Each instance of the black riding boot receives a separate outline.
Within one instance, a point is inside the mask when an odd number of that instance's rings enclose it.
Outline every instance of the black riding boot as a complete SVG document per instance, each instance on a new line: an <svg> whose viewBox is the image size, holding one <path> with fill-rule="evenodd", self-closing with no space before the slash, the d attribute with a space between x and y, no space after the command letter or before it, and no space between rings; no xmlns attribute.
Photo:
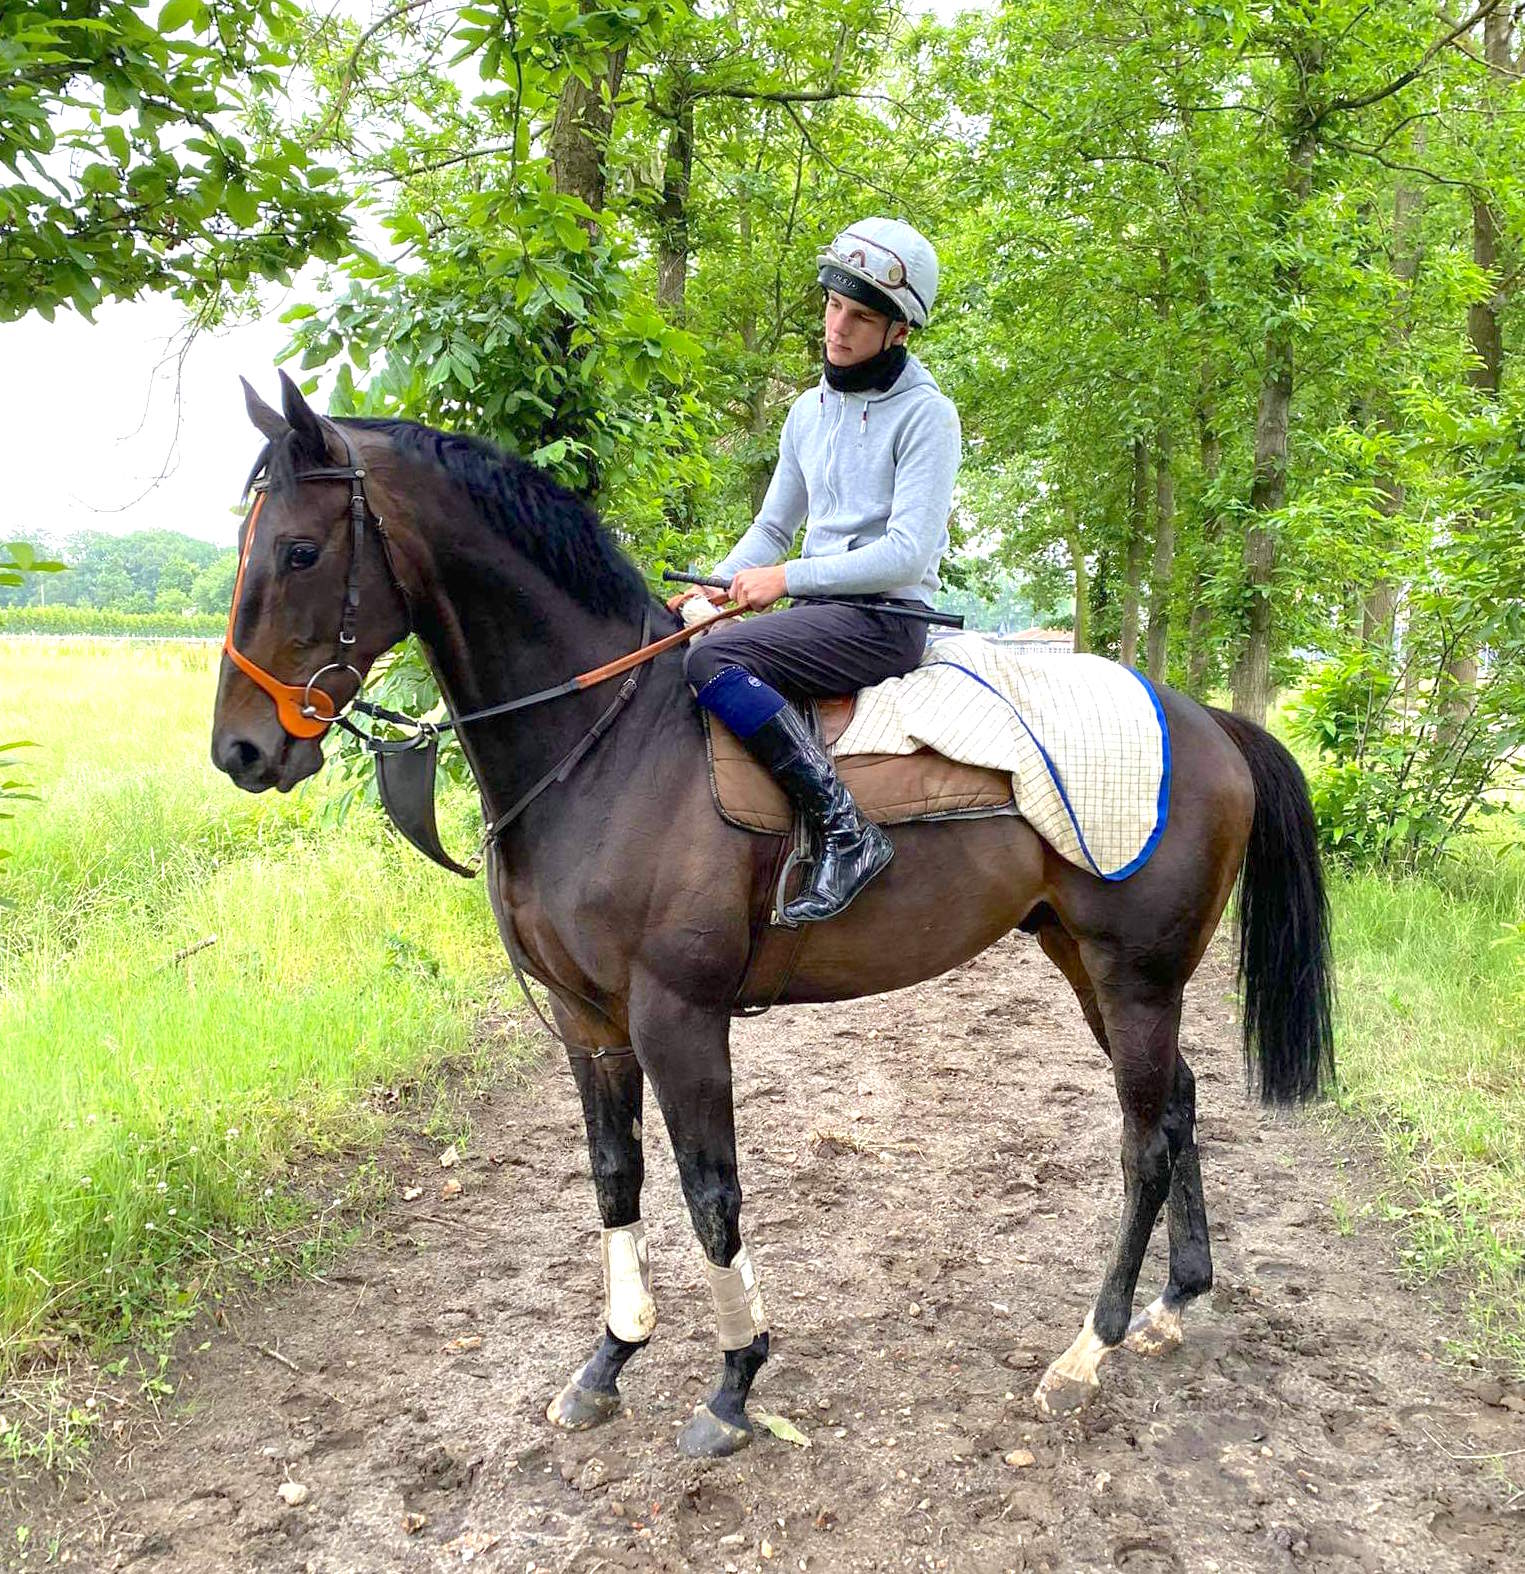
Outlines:
<svg viewBox="0 0 1525 1574"><path fill-rule="evenodd" d="M879 827L863 817L846 787L839 781L831 761L793 706L787 705L743 740L750 753L772 774L815 834L820 850L807 889L785 906L780 918L789 925L826 920L843 911L859 893L888 864L893 854L893 842Z"/></svg>

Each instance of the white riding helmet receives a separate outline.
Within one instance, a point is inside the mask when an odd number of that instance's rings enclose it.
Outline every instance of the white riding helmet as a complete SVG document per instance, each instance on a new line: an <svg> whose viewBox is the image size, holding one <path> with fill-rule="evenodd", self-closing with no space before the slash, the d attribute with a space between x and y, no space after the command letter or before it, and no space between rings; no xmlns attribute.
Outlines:
<svg viewBox="0 0 1525 1574"><path fill-rule="evenodd" d="M820 285L881 311L889 307L887 314L919 327L927 323L937 292L940 272L937 256L931 244L913 226L900 220L873 217L859 221L836 236L829 247L817 256Z"/></svg>

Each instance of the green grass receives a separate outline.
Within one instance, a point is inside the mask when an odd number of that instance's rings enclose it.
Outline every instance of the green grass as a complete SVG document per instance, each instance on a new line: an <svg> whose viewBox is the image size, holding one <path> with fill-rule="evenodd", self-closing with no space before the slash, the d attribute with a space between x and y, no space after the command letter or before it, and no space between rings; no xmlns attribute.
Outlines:
<svg viewBox="0 0 1525 1574"><path fill-rule="evenodd" d="M1525 1379L1525 804L1514 802L1476 820L1432 873L1422 876L1353 872L1327 864L1340 997L1336 1046L1340 1086L1337 1109L1371 1129L1388 1162L1377 1209L1401 1227L1403 1259L1418 1280L1446 1274L1466 1290L1470 1327L1455 1330L1452 1346L1465 1357L1497 1364ZM1305 772L1317 768L1305 742L1288 726L1295 695L1285 694L1270 717L1271 728L1297 754ZM1358 1225L1347 1198L1335 1198L1335 1225L1345 1233Z"/></svg>
<svg viewBox="0 0 1525 1574"><path fill-rule="evenodd" d="M385 833L377 815L358 807L340 827L324 817L329 790L315 783L287 797L242 795L207 760L217 652L192 646L0 640L0 737L37 740L19 756L40 802L18 804L0 836L12 855L0 868L0 1048L0 1377L40 1341L50 1349L60 1334L95 1343L181 1314L225 1271L266 1268L273 1252L299 1252L347 1215L345 1196L315 1198L292 1167L315 1153L362 1153L382 1135L376 1087L431 1082L446 1068L485 1051L472 1038L475 1023L503 986L504 962L481 888L437 871Z"/></svg>
<svg viewBox="0 0 1525 1574"><path fill-rule="evenodd" d="M1395 879L1373 874L1334 874L1331 884L1340 993L1338 1052L1342 1107L1376 1132L1393 1174L1385 1211L1404 1225L1404 1258L1418 1276L1457 1272L1470 1291L1472 1334L1455 1341L1463 1350L1525 1374L1525 950L1519 925L1525 917L1525 851L1516 825L1511 836L1472 837L1432 879Z"/></svg>

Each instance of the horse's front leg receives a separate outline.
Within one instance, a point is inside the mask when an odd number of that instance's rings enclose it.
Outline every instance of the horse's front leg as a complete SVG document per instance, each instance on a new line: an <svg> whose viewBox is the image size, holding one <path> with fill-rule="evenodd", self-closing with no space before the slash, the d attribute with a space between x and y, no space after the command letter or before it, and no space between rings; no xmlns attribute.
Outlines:
<svg viewBox="0 0 1525 1574"><path fill-rule="evenodd" d="M672 1144L684 1194L704 1255L724 1367L716 1390L696 1411L677 1439L679 1451L690 1457L725 1457L751 1442L754 1432L745 1410L750 1389L769 1352L768 1324L758 1280L739 1230L742 1195L738 1175L729 1048L729 1010L692 1005L664 988L650 988L632 997L631 1034L660 1104Z"/></svg>
<svg viewBox="0 0 1525 1574"><path fill-rule="evenodd" d="M627 1361L650 1340L658 1317L651 1293L648 1254L639 1205L644 1172L641 1125L644 1076L629 1046L602 1050L572 1049L569 1058L583 1104L596 1197L603 1224L602 1243L605 1330L599 1347L550 1404L546 1414L552 1423L569 1430L584 1430L615 1416L621 1403L616 1380Z"/></svg>

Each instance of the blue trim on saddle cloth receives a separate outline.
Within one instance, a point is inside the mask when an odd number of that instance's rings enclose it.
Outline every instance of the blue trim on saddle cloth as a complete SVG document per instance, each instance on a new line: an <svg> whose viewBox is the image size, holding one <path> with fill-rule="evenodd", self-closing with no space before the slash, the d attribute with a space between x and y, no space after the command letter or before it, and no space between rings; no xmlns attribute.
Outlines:
<svg viewBox="0 0 1525 1574"><path fill-rule="evenodd" d="M696 696L697 703L719 718L737 738L745 740L787 706L786 698L737 664L723 668L699 689Z"/></svg>
<svg viewBox="0 0 1525 1574"><path fill-rule="evenodd" d="M1157 798L1155 826L1144 846L1130 863L1114 874L1103 876L1108 880L1119 881L1133 874L1145 864L1155 851L1165 831L1168 818L1170 789L1172 778L1172 746L1168 724L1156 690L1151 680L1136 669L1128 668L1148 692L1160 730L1162 757L1161 777Z"/></svg>
<svg viewBox="0 0 1525 1574"><path fill-rule="evenodd" d="M1136 872L1154 851L1163 833L1168 806L1171 761L1169 734L1157 695L1148 680L1134 669L1126 669L1144 685L1151 698L1161 730L1163 759L1161 784L1157 802L1156 824L1142 851L1121 870L1110 873L1101 870L1089 848L1062 778L1052 758L1010 698L977 673L957 662L940 659L922 664L948 666L968 676L1006 704L1042 758L1069 818L1079 846L1093 872L1099 877L1110 882L1119 881Z"/></svg>

